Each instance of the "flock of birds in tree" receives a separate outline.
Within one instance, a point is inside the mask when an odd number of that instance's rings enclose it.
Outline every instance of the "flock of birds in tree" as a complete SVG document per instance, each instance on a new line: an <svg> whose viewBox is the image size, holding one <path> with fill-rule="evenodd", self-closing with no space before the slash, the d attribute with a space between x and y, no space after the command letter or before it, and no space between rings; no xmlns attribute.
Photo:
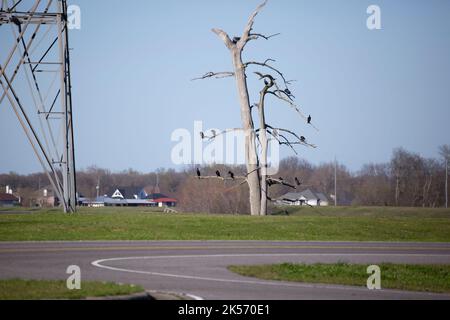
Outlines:
<svg viewBox="0 0 450 320"><path fill-rule="evenodd" d="M270 177L266 180L269 187L275 184L279 184L284 185L291 187L295 189L303 184L298 178L299 177L294 177L295 185L290 184L284 181L282 177L277 178L279 179L270 178ZM197 168L196 173L198 179L205 178L213 178L226 179L220 174L222 173L218 170L215 171L216 176L208 177L202 177L202 175L199 168ZM206 138L213 139L217 137L217 133L214 129L210 130L211 136L207 136L204 132L200 132L200 136L203 141ZM292 101L293 97L295 100L295 97L287 87L286 89L278 91L283 93ZM268 86L273 84L266 78L269 76L264 76L260 73L256 73L262 78L264 78L264 85ZM235 175L230 169L228 172L228 177L235 181ZM232 43L236 44L242 39L236 36L232 38ZM315 128L312 122L312 118L310 114L307 118L307 123ZM308 144L305 137L301 135L302 136L298 137L301 143ZM268 77L273 81L273 77ZM250 174L248 173L245 178ZM251 107L256 106L255 104ZM269 201L271 199L268 197Z"/></svg>
<svg viewBox="0 0 450 320"><path fill-rule="evenodd" d="M205 138L214 139L217 135L217 134L216 130L212 129L211 132L211 137L206 136L204 132L200 132L200 136L203 141ZM312 123L312 118L310 114L307 119L307 123L311 125ZM300 140L302 143L306 143L306 139L304 136L300 136ZM290 94L289 88L288 90L287 88L286 91L289 91Z"/></svg>
<svg viewBox="0 0 450 320"><path fill-rule="evenodd" d="M269 187L273 185L279 184L284 185L291 187L295 189L303 184L298 178L299 177L294 177L295 184L296 186L293 185L286 182L285 181L282 177L277 178L279 179L269 178L267 179L267 183ZM228 177L235 181L236 178L234 172L233 173L230 169L228 172ZM221 172L217 169L215 173L216 174L215 178L224 179L222 176ZM199 168L197 168L196 171L197 178L200 179L203 177Z"/></svg>

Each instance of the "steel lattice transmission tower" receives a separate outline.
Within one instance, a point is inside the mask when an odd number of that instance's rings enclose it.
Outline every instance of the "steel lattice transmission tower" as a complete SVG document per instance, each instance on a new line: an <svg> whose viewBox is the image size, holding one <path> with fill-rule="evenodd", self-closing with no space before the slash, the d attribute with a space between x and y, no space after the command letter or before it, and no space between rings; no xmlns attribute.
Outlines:
<svg viewBox="0 0 450 320"><path fill-rule="evenodd" d="M74 212L76 208L76 188L71 85L68 33L69 27L66 0L1 0L0 15L0 107L11 107L26 135L51 184L55 195L59 200L65 212Z"/></svg>

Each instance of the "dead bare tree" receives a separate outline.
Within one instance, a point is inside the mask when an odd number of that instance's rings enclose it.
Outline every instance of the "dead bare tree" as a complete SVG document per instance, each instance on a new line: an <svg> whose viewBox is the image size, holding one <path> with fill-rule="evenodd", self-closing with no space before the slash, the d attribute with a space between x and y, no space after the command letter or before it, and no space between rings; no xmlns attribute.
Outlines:
<svg viewBox="0 0 450 320"><path fill-rule="evenodd" d="M268 162L267 164L269 141L274 138L281 145L286 145L295 151L294 145L315 146L307 142L305 137L286 129L273 127L266 123L264 106L267 94L291 106L308 124L317 130L311 122L311 118L304 115L294 101L294 97L289 87L292 81L286 79L283 73L271 64L276 61L270 58L262 62L254 61L244 62L242 55L247 44L251 41L261 39L268 40L280 34L266 35L252 32L255 18L268 2L264 0L251 15L241 37L235 37L231 39L225 31L216 28L212 30L224 43L229 50L232 58L233 71L219 72L207 72L202 76L192 80L197 80L211 78L217 78L234 77L236 81L241 113L242 130L245 135L245 156L247 171L244 182L248 183L251 215L267 215L268 186L280 182L295 189L296 187L279 179L275 179L267 175ZM247 70L251 67L258 67L266 72L255 72L259 79L264 81L264 86L259 95L259 103L251 105L247 81ZM259 128L255 128L252 112L253 106L258 108ZM261 149L259 153L257 146L259 142ZM281 79L279 84L277 78Z"/></svg>

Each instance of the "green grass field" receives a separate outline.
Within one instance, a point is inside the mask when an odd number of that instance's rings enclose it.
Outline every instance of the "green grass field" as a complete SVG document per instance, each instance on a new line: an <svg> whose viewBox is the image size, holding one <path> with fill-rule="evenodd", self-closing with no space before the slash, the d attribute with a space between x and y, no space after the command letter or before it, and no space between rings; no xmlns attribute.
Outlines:
<svg viewBox="0 0 450 320"><path fill-rule="evenodd" d="M297 264L285 263L276 265L234 266L230 266L229 269L234 272L246 276L272 280L279 280L300 282L330 284L336 284L360 286L366 286L366 282L369 275L366 272L367 265L349 264L344 263L334 264ZM381 288L444 293L450 293L450 265L416 265L394 264L378 264L381 270Z"/></svg>
<svg viewBox="0 0 450 320"><path fill-rule="evenodd" d="M23 213L28 209L20 208L0 212L0 241L51 240L269 240L376 241L407 241L450 242L450 210L440 209L402 208L329 207L327 208L287 208L289 215L285 215L282 209L278 215L259 217L239 215L175 214L167 214L139 208L81 208L78 213L71 215L63 214L59 209L35 210L30 214Z"/></svg>
<svg viewBox="0 0 450 320"><path fill-rule="evenodd" d="M89 297L94 297L117 296L130 294L144 292L143 288L139 286L127 285L121 285L112 283L100 282L94 282L82 281L80 290L71 290L67 289L65 281L53 280L32 280L10 279L8 280L0 280L0 300L37 300L41 299L45 300L54 299L83 299Z"/></svg>

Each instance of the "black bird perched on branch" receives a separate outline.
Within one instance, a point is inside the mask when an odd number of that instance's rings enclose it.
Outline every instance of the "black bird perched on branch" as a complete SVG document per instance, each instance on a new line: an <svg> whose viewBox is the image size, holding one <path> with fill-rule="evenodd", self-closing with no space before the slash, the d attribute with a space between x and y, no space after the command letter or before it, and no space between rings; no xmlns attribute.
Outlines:
<svg viewBox="0 0 450 320"><path fill-rule="evenodd" d="M295 97L292 93L287 87L284 91L285 95L286 94L291 101L293 97L295 100Z"/></svg>
<svg viewBox="0 0 450 320"><path fill-rule="evenodd" d="M304 136L301 136L300 139L301 142L305 143L306 139Z"/></svg>
<svg viewBox="0 0 450 320"><path fill-rule="evenodd" d="M240 41L241 38L239 37L233 37L232 42L235 44Z"/></svg>
<svg viewBox="0 0 450 320"><path fill-rule="evenodd" d="M19 19L15 16L11 16L10 21L13 23L17 26L18 26L19 30L20 33L21 31L21 23Z"/></svg>
<svg viewBox="0 0 450 320"><path fill-rule="evenodd" d="M197 174L197 176L200 180L201 174L201 173L199 169L200 168L197 168L196 172Z"/></svg>
<svg viewBox="0 0 450 320"><path fill-rule="evenodd" d="M300 187L301 183L297 177L295 177L295 181L298 187L299 185Z"/></svg>
<svg viewBox="0 0 450 320"><path fill-rule="evenodd" d="M267 79L264 79L264 83L267 87L269 85L269 81L268 83Z"/></svg>
<svg viewBox="0 0 450 320"><path fill-rule="evenodd" d="M307 120L308 124L311 124L312 117L310 116L312 115L309 115Z"/></svg>
<svg viewBox="0 0 450 320"><path fill-rule="evenodd" d="M200 132L201 139L203 140L205 137L204 133L202 132Z"/></svg>
<svg viewBox="0 0 450 320"><path fill-rule="evenodd" d="M228 173L230 176L233 181L235 179L234 174L232 171L228 171Z"/></svg>
<svg viewBox="0 0 450 320"><path fill-rule="evenodd" d="M216 175L217 177L221 177L220 171L218 170L216 170Z"/></svg>

